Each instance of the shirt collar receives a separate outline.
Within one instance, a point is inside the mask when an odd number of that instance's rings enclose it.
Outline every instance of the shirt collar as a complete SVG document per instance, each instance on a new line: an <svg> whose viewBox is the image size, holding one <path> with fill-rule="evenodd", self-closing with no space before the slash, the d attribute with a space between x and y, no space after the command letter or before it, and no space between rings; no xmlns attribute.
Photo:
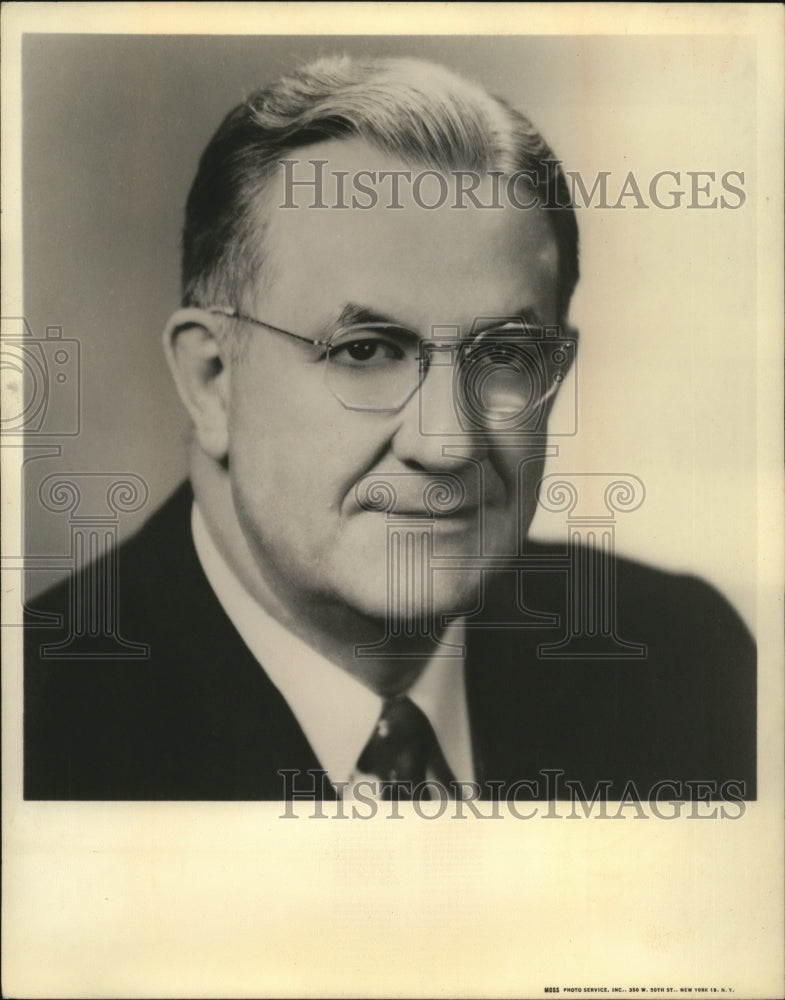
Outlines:
<svg viewBox="0 0 785 1000"><path fill-rule="evenodd" d="M383 699L289 631L261 607L240 582L213 542L198 506L193 504L191 522L195 548L206 577L229 619L277 689L286 700L332 783L350 782L357 761L381 712ZM407 693L429 719L450 770L458 781L472 781L474 777L463 656L433 656ZM444 642L463 647L465 629L461 622L452 622L443 635Z"/></svg>

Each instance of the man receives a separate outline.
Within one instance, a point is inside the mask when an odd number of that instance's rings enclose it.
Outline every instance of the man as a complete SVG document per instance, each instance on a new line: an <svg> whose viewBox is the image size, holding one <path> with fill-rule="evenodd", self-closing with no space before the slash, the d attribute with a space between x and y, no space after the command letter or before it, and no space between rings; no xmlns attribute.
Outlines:
<svg viewBox="0 0 785 1000"><path fill-rule="evenodd" d="M531 798L568 795L646 798L660 795L755 796L754 652L750 636L725 601L704 585L598 555L589 549L523 545L538 500L548 417L576 349L567 311L578 276L577 228L563 175L554 154L526 118L439 67L406 60L329 59L313 64L253 96L228 116L206 149L189 196L183 242L183 303L164 330L165 353L193 426L190 480L119 553L120 630L149 646L149 660L58 659L52 634L30 629L26 637L25 793L29 798L277 799L303 794ZM559 640L599 596L605 619L588 627L589 653ZM75 580L42 599L38 610L62 615L65 627L85 580Z"/></svg>

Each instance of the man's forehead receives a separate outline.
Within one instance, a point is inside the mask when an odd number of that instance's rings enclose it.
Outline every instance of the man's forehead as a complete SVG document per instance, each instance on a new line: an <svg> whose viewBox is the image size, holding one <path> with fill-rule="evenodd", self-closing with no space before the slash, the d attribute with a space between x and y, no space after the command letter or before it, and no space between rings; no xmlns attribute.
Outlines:
<svg viewBox="0 0 785 1000"><path fill-rule="evenodd" d="M279 169L266 196L265 255L269 288L296 274L329 297L339 284L344 301L367 301L371 291L383 299L386 292L437 306L441 297L445 311L452 300L461 299L463 307L486 312L530 306L538 312L551 312L550 293L555 291L558 266L556 241L545 211L536 206L517 208L506 200L503 188L493 176L429 168L411 164L356 139L327 141L294 152ZM477 305L469 307L469 291ZM474 198L465 195L471 185Z"/></svg>

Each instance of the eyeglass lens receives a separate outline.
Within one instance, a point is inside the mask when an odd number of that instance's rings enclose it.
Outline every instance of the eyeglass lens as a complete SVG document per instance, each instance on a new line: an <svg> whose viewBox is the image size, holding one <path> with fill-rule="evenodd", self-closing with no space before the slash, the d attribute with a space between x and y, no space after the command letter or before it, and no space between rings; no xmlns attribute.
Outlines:
<svg viewBox="0 0 785 1000"><path fill-rule="evenodd" d="M403 406L420 385L429 367L434 364L452 366L455 403L471 421L481 424L523 429L532 423L560 376L555 370L566 358L561 343L539 341L526 327L517 331L494 329L485 331L471 341L424 341L412 332L386 323L347 327L333 338L328 348L326 379L328 387L346 408L374 411L396 410Z"/></svg>

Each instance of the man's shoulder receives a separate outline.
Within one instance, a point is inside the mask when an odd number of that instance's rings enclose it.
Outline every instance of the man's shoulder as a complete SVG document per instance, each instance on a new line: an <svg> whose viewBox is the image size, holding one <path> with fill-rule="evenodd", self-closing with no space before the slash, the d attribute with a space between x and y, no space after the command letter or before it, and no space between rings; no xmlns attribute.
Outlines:
<svg viewBox="0 0 785 1000"><path fill-rule="evenodd" d="M25 632L25 795L36 798L99 798L220 797L232 788L231 756L255 718L263 728L266 713L276 708L275 695L208 585L194 547L190 529L191 491L185 484L156 511L138 533L114 551L110 550L32 603ZM222 768L221 782L210 771Z"/></svg>
<svg viewBox="0 0 785 1000"><path fill-rule="evenodd" d="M648 633L659 627L664 635L681 638L699 628L709 629L715 634L726 631L735 634L747 645L753 644L751 634L734 607L715 586L693 573L676 571L586 546L577 546L569 551L564 543L536 541L527 545L527 555L531 560L532 571L523 573L532 581L537 573L537 583L527 588L533 593L539 590L545 603L569 611L590 610L594 600L597 611L604 611L606 618L589 623L598 630L623 621L634 627L643 626Z"/></svg>
<svg viewBox="0 0 785 1000"><path fill-rule="evenodd" d="M108 540L105 550L95 553L91 560L76 568L70 575L27 602L27 626L33 630L49 616L73 611L72 603L79 605L81 596L104 600L126 614L132 614L148 607L154 608L169 595L183 597L183 588L193 582L198 563L190 532L190 512L193 501L193 493L189 482L185 481L150 515L137 532L116 547Z"/></svg>
<svg viewBox="0 0 785 1000"><path fill-rule="evenodd" d="M756 691L756 653L752 635L731 605L713 586L691 575L672 572L590 549L544 543L528 546L528 569L522 570L515 590L509 585L489 599L482 620L468 620L469 680L476 721L490 745L498 747L498 761L515 760L518 746L536 746L537 755L518 763L518 772L537 774L539 767L556 767L590 785L607 779L620 795L627 780L634 779L642 796L660 780L712 780L716 791L724 781L737 781L749 798L755 795Z"/></svg>
<svg viewBox="0 0 785 1000"><path fill-rule="evenodd" d="M502 576L487 590L484 609L468 623L488 631L489 649L507 650L501 661L521 655L556 666L580 663L601 669L642 663L650 673L689 669L689 679L696 684L722 683L723 679L755 674L755 642L745 622L724 595L710 583L692 574L673 571L607 553L595 548L548 542L529 543L517 574Z"/></svg>

